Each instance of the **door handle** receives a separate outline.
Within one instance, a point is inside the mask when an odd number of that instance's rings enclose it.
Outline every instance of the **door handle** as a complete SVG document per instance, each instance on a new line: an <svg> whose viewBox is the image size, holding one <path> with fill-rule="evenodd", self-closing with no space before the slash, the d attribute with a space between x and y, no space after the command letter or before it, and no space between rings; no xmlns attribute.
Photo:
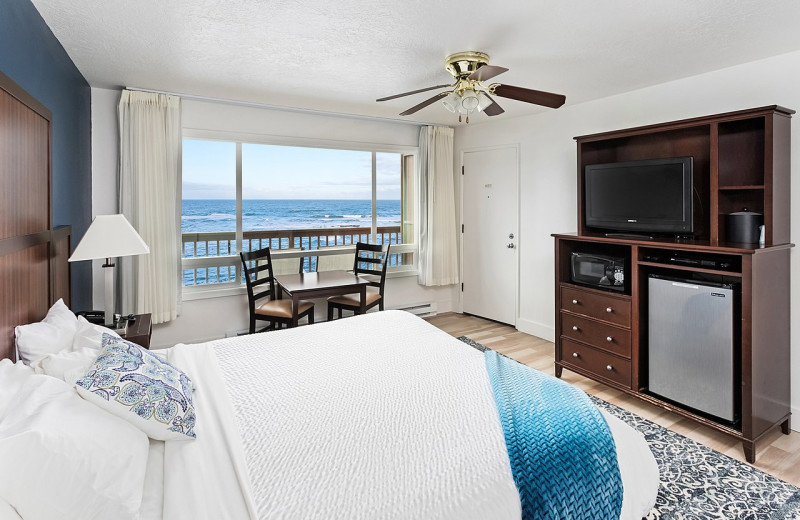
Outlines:
<svg viewBox="0 0 800 520"><path fill-rule="evenodd" d="M507 248L512 249L516 248L514 243L509 243L508 245L507 243Z"/></svg>

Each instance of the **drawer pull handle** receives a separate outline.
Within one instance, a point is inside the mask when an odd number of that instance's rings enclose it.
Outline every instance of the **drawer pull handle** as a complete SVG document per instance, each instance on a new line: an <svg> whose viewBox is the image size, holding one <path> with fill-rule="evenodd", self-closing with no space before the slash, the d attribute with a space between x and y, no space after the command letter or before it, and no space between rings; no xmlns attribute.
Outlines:
<svg viewBox="0 0 800 520"><path fill-rule="evenodd" d="M579 327L574 325L572 328L573 331L578 331L579 329Z"/></svg>
<svg viewBox="0 0 800 520"><path fill-rule="evenodd" d="M580 355L576 352L575 352L572 354L574 358L578 358L579 356Z"/></svg>
<svg viewBox="0 0 800 520"><path fill-rule="evenodd" d="M609 313L613 312L613 309L611 307L607 307L606 310L607 313Z"/></svg>
<svg viewBox="0 0 800 520"><path fill-rule="evenodd" d="M613 369L612 365L607 365L606 368L609 371L613 371Z"/></svg>
<svg viewBox="0 0 800 520"><path fill-rule="evenodd" d="M609 342L613 342L613 337L609 336L607 336L606 341Z"/></svg>
<svg viewBox="0 0 800 520"><path fill-rule="evenodd" d="M576 305L578 304L578 300L577 299L573 299L572 302L572 303Z"/></svg>

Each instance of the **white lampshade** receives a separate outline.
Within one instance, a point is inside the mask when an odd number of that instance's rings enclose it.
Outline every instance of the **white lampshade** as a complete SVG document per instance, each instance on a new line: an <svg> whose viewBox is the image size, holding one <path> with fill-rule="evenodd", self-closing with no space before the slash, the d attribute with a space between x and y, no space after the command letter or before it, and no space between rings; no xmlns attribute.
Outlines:
<svg viewBox="0 0 800 520"><path fill-rule="evenodd" d="M463 95L461 101L461 106L468 114L478 107L479 103L478 97L474 90L466 90Z"/></svg>
<svg viewBox="0 0 800 520"><path fill-rule="evenodd" d="M478 105L478 111L482 111L492 104L493 104L493 100L492 100L483 92L479 92L478 95L479 104Z"/></svg>
<svg viewBox="0 0 800 520"><path fill-rule="evenodd" d="M460 101L460 97L454 91L444 98L442 102L446 109L451 112L455 112L458 106Z"/></svg>
<svg viewBox="0 0 800 520"><path fill-rule="evenodd" d="M122 214L114 215L97 215L70 257L69 262L88 260L119 257L146 254L150 252L149 248L137 232Z"/></svg>

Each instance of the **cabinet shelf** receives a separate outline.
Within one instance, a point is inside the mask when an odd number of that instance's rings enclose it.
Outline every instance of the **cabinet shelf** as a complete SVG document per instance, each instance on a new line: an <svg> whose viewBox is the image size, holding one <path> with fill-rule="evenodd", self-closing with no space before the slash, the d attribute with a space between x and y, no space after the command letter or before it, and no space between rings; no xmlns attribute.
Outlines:
<svg viewBox="0 0 800 520"><path fill-rule="evenodd" d="M681 271L695 272L698 273L720 275L742 278L742 273L721 270L701 268L697 267L655 262L643 261L639 261L638 266L645 266L663 268Z"/></svg>
<svg viewBox="0 0 800 520"><path fill-rule="evenodd" d="M726 191L747 190L762 190L766 187L763 185L732 185L728 186L719 186L719 191Z"/></svg>

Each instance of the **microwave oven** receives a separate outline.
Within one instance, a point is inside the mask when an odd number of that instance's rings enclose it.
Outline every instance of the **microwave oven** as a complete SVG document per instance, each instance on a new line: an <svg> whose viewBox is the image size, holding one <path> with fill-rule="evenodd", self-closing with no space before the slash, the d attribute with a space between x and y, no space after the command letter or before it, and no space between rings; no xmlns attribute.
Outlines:
<svg viewBox="0 0 800 520"><path fill-rule="evenodd" d="M598 288L623 292L625 287L625 259L620 257L573 252L571 259L571 282Z"/></svg>

